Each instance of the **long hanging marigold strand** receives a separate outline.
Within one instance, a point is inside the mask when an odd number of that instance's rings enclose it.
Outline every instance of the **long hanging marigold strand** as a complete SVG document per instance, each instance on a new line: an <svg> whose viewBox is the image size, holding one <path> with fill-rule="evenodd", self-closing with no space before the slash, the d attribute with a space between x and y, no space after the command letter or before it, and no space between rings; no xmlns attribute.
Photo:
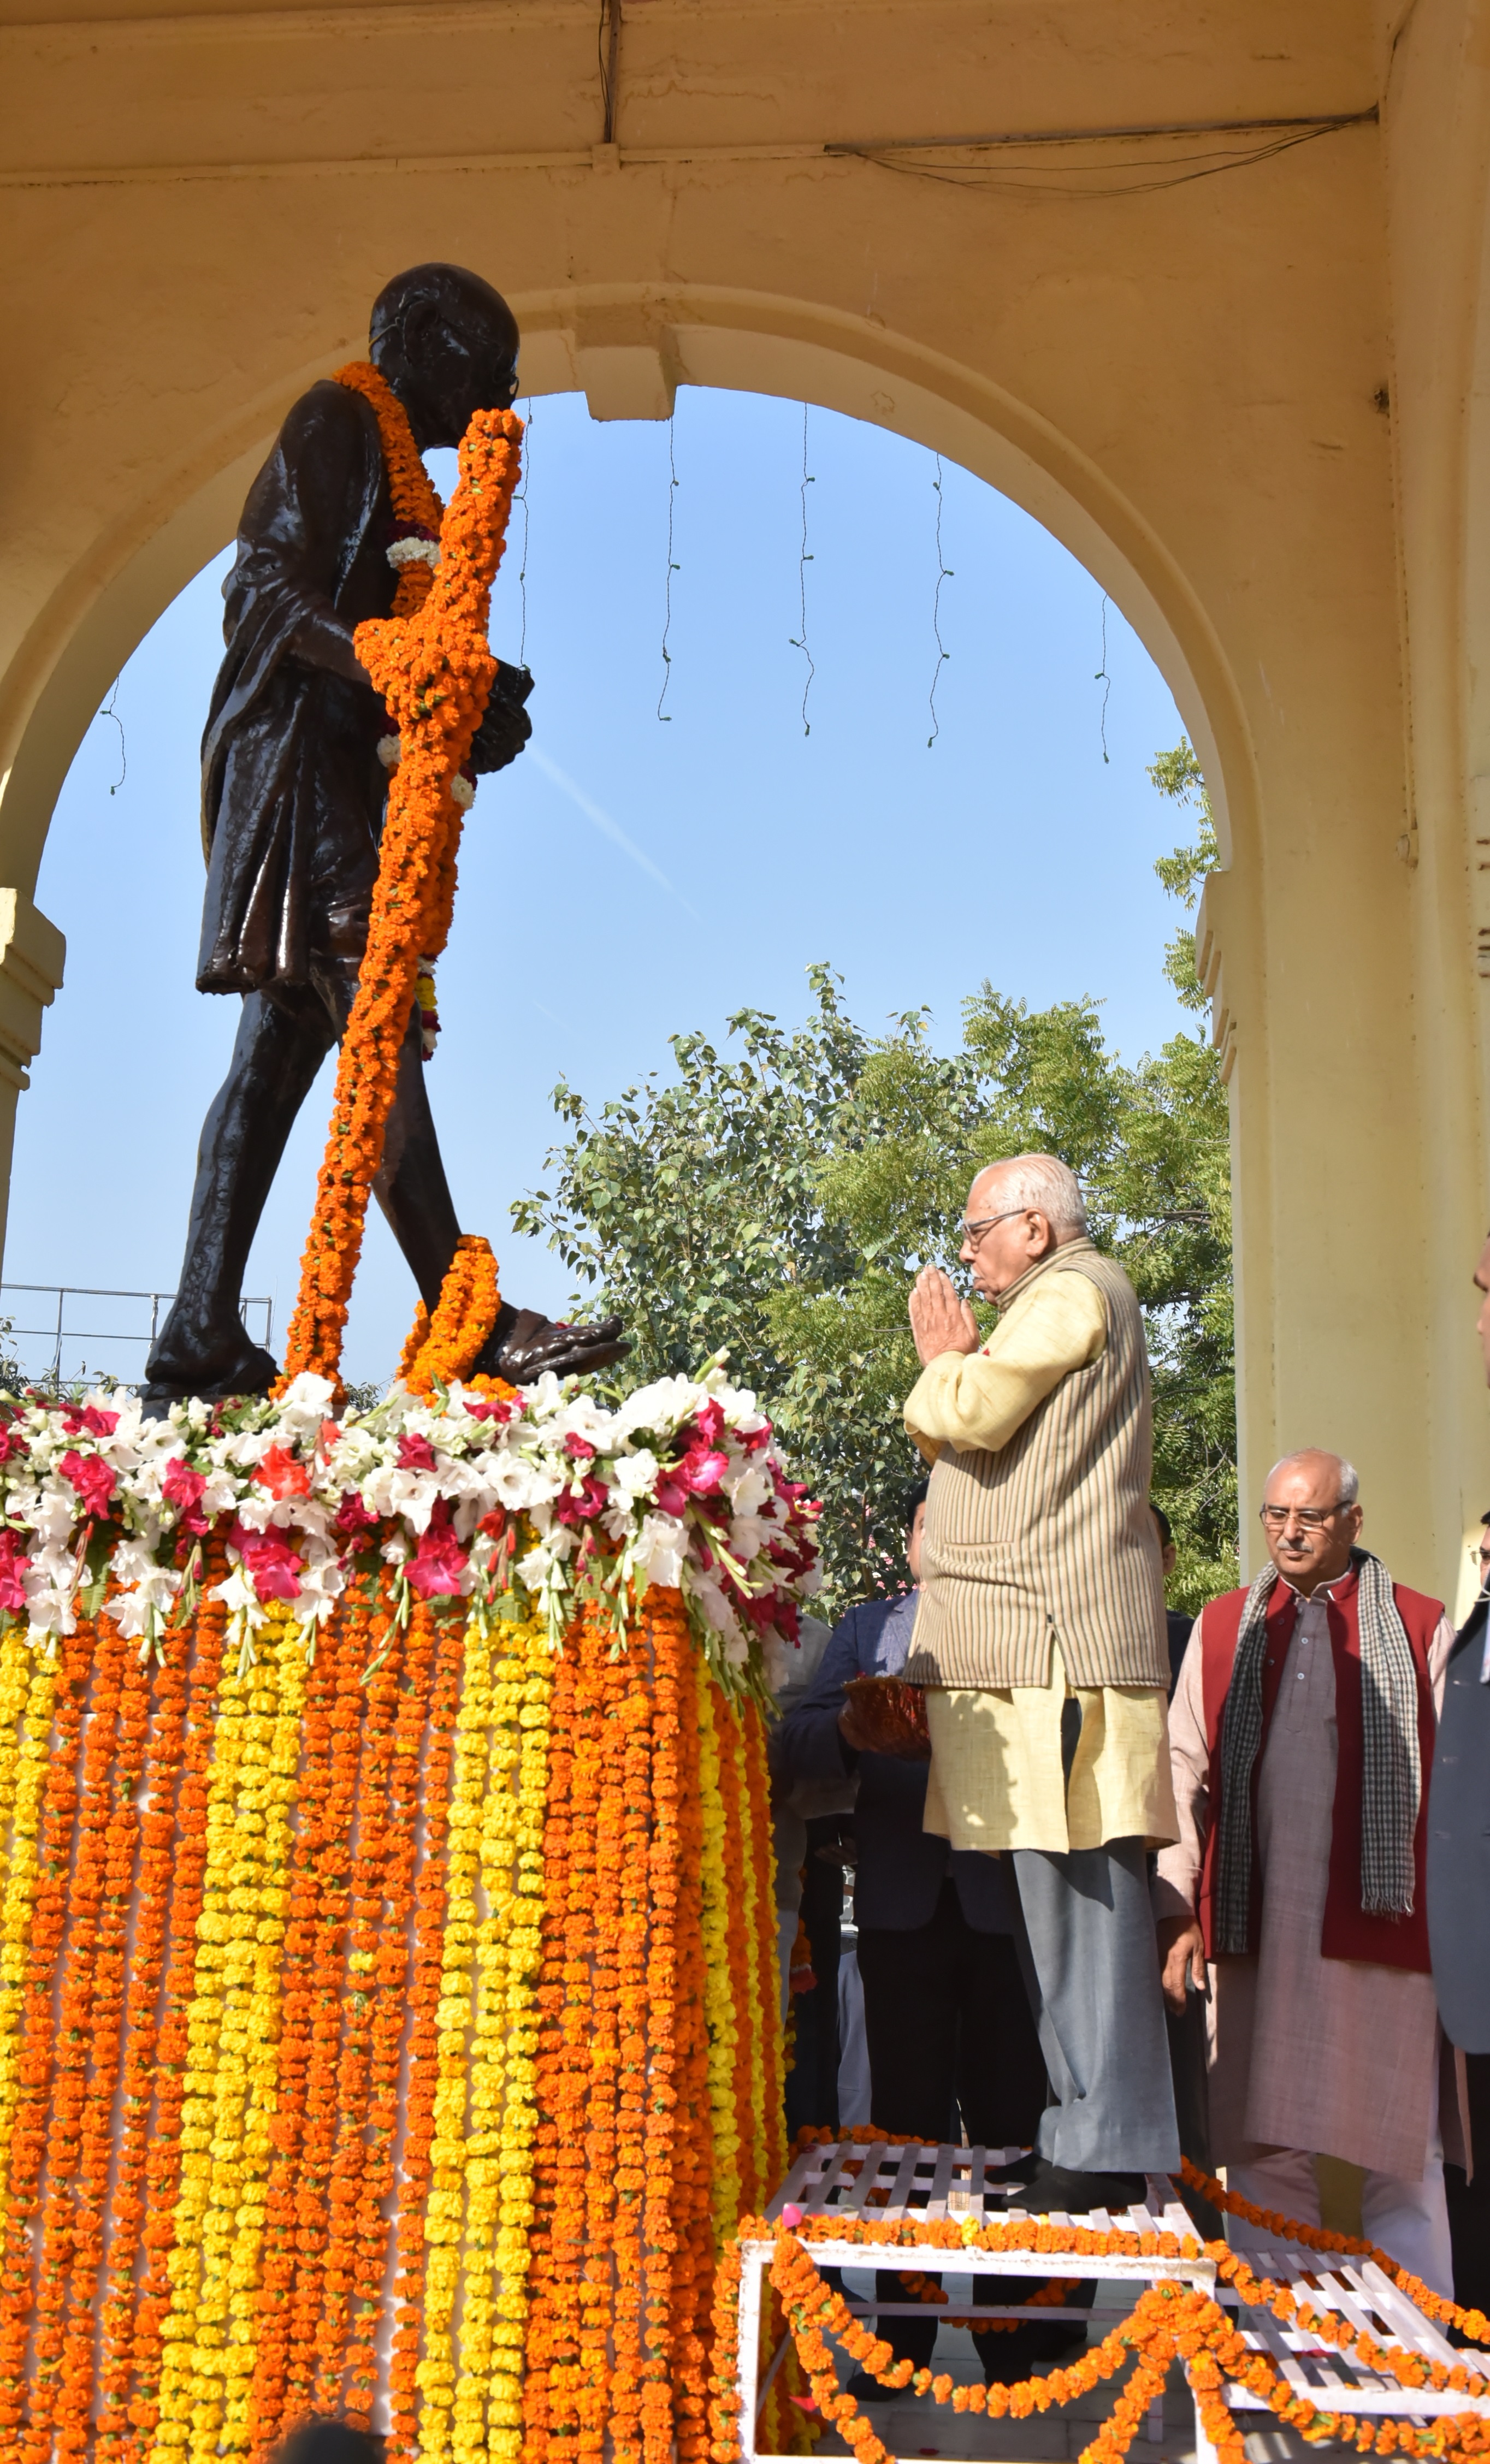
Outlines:
<svg viewBox="0 0 1490 2464"><path fill-rule="evenodd" d="M410 2071L404 2155L405 2190L399 2216L398 2265L389 2406L394 2455L410 2461L422 2447L417 2399L423 2300L429 2248L425 2208L432 2178L438 2070L440 1992L446 1893L445 1857L452 1781L453 1743L459 1696L460 1635L451 1624L436 1630L428 1604L421 1601L412 1612L411 1662L434 1661L434 1681L428 1696L430 1739L426 1769L424 1858L416 1884L414 1962L411 1993Z"/></svg>
<svg viewBox="0 0 1490 2464"><path fill-rule="evenodd" d="M53 1989L63 1940L78 1794L77 1776L90 1638L81 1632L57 1642L60 1664L54 1701L55 1726L42 1816L40 1852L28 1966L20 2070L21 2085L11 2141L4 2282L0 2301L0 2428L14 2428L24 2456L39 2459L49 2442L50 2391L42 2400L46 2419L38 2421L33 2397L32 2419L22 2431L21 2387L33 2302L33 2252L26 2222L38 2211L40 2176L48 2141L48 2120L56 2049Z"/></svg>
<svg viewBox="0 0 1490 2464"><path fill-rule="evenodd" d="M12 1636L27 1661L4 1910L4 1991L9 2032L5 2045L4 2130L0 2137L0 2217L4 2230L4 2275L0 2286L0 2351L24 2354L24 2312L17 2319L11 2303L21 2296L21 2264L28 2295L30 2283L29 2251L22 2233L18 2252L12 2241L12 2219L25 2212L34 2145L37 2166L44 2135L44 2105L38 2101L27 2060L24 2030L28 2002L35 1985L37 1904L42 1889L43 1838L52 1763L50 1749L55 1700L61 1670L57 1656L33 1655ZM0 2429L14 2438L20 2426L23 2384L15 2368L0 2377ZM20 1671L12 1671L12 1701L19 1690Z"/></svg>
<svg viewBox="0 0 1490 2464"><path fill-rule="evenodd" d="M155 2115L146 2165L145 2274L138 2300L132 2354L136 2391L130 2413L148 2453L160 2430L164 2330L173 2300L171 2277L183 2159L182 2135L190 2055L190 2016L195 1998L197 1927L202 1910L207 1854L207 1822L214 1711L227 1623L226 1606L206 1587L198 1608L170 1875L169 1947L164 2009L157 2049ZM219 1583L227 1570L222 1543L215 1539L207 1545L207 1584Z"/></svg>
<svg viewBox="0 0 1490 2464"><path fill-rule="evenodd" d="M111 2169L115 2161L115 2106L123 2045L125 1957L139 1821L135 1801L143 1771L148 1725L149 1678L138 1653L119 1640L108 1618L96 1621L96 1654L90 1733L112 1717L118 1726L105 1767L101 1883L91 2005L91 2070L80 2120L75 2211L75 2242L62 2367L66 2399L58 2452L80 2454L90 2443L92 2383ZM129 2234L122 2164L111 2215L112 2238Z"/></svg>
<svg viewBox="0 0 1490 2464"><path fill-rule="evenodd" d="M366 2130L356 2165L354 2309L345 2361L345 2401L349 2417L369 2420L377 2386L376 2340L387 2258L388 2224L382 2206L393 2186L392 2152L397 2124L397 2090L407 1958L405 1927L411 1903L415 1801L408 1785L398 1786L398 1720L404 1636L396 1624L379 1660L368 1619L364 1760L359 1786L359 1843L354 1874L352 1952L355 1993L361 2002L359 2051L365 2066L357 2105Z"/></svg>
<svg viewBox="0 0 1490 2464"><path fill-rule="evenodd" d="M151 2119L159 2049L158 2018L164 1976L176 1825L176 1790L182 1755L188 1695L184 1635L169 1635L159 1660L152 1653L149 1673L137 1657L127 1700L131 1721L137 1716L135 1676L145 1689L147 1727L139 1746L138 1770L149 1777L148 1798L139 1812L139 1874L123 2024L122 2103L104 2299L100 2379L102 2406L97 2440L98 2464L132 2464L139 2433L130 2414L136 2316L136 2275L145 2224Z"/></svg>
<svg viewBox="0 0 1490 2464"><path fill-rule="evenodd" d="M357 654L384 697L401 738L400 759L389 787L367 945L338 1063L332 1116L286 1349L284 1382L307 1369L336 1376L351 1288L422 959L438 956L447 927L445 881L461 817L450 790L472 744L498 666L485 642L491 583L500 562L518 469L522 423L510 412L477 412L460 448L461 480L441 526L440 566L418 612L361 624L354 637Z"/></svg>
<svg viewBox="0 0 1490 2464"><path fill-rule="evenodd" d="M500 2197L497 2255L500 2274L491 2387L489 2445L494 2458L513 2464L523 2449L523 2357L529 2314L530 2227L533 2221L537 2132L538 2000L543 1963L543 1929L549 1889L543 1855L548 1781L553 1665L544 1618L509 1631L509 1660L521 1740L517 1765L512 1905L507 1943L505 2099L499 2154Z"/></svg>

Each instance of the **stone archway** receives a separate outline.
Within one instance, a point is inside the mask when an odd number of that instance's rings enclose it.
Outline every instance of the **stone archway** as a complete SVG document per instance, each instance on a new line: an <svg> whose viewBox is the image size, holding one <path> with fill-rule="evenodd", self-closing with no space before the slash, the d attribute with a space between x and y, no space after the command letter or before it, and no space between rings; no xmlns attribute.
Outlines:
<svg viewBox="0 0 1490 2464"><path fill-rule="evenodd" d="M0 274L15 376L0 400L0 877L14 892L0 975L0 1137L60 954L29 902L52 803L74 743L127 650L187 575L228 536L244 479L295 390L358 345L367 300L394 265L443 254L488 271L523 314L532 389L582 386L599 416L660 415L677 382L740 386L818 402L920 437L1002 488L1060 537L1120 603L1173 688L1220 807L1230 865L1209 887L1200 934L1231 1073L1237 1202L1244 1481L1287 1444L1336 1443L1361 1463L1377 1542L1404 1578L1441 1589L1458 1538L1457 1487L1481 1478L1480 1417L1446 1263L1473 1249L1482 1200L1435 1076L1448 1043L1424 1023L1470 1005L1474 952L1446 887L1430 909L1414 861L1412 769L1444 719L1408 708L1405 607L1424 595L1404 557L1397 491L1415 447L1393 407L1412 380L1451 406L1457 379L1422 324L1441 292L1445 233L1480 210L1483 146L1442 209L1444 98L1479 94L1484 0L1419 0L1400 44L1397 11L1234 0L1193 23L1141 0L1116 51L1102 0L1074 0L1054 17L984 0L625 0L619 103L605 140L590 0L340 0L321 11L198 0L173 17L121 0L63 23L59 0L28 0L33 23L0 28L11 108L0 150ZM1383 1191L1434 1215L1435 1298L1382 1309L1403 1267ZM1308 1106L1319 1084L1349 1088L1341 1135L1319 1137ZM1351 124L1281 152L1267 131L1315 111ZM1438 587L1455 558L1461 501L1423 548ZM1453 1380L1452 1438L1424 1443L1431 1400ZM1056 140L1034 155L1005 143L1023 129Z"/></svg>

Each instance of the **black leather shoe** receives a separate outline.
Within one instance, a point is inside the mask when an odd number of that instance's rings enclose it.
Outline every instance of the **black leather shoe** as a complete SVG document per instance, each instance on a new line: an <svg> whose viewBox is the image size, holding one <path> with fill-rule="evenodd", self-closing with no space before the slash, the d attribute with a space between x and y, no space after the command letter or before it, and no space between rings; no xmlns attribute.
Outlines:
<svg viewBox="0 0 1490 2464"><path fill-rule="evenodd" d="M1146 2197L1146 2180L1145 2174L1079 2171L1044 2163L1024 2190L1015 2194L1009 2205L1033 2214L1057 2212L1080 2215L1097 2209L1123 2211Z"/></svg>

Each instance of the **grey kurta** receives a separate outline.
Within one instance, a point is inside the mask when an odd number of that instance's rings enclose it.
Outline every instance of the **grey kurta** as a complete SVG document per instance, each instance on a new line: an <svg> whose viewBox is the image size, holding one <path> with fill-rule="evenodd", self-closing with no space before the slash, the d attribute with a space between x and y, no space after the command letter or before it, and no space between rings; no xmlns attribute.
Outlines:
<svg viewBox="0 0 1490 2464"><path fill-rule="evenodd" d="M1413 2180L1421 2177L1429 2150L1437 2049L1435 1999L1429 1974L1321 1956L1338 1754L1333 1659L1323 1590L1299 1607L1257 1779L1257 1823L1263 1899L1258 1953L1226 1959L1210 1968L1210 2113L1212 2161L1243 2164L1272 2147L1299 2148ZM1168 1720L1180 1841L1159 1857L1158 1913L1194 1910L1211 1810L1202 1686L1203 1613L1190 1640ZM1430 1649L1430 1674L1436 1695L1453 1635L1445 1618Z"/></svg>

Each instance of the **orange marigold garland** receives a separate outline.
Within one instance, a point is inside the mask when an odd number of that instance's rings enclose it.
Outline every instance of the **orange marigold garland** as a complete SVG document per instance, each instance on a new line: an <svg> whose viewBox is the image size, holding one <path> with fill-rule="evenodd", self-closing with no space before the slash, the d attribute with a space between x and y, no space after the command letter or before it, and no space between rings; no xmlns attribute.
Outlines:
<svg viewBox="0 0 1490 2464"><path fill-rule="evenodd" d="M421 960L438 957L447 933L460 816L451 786L469 753L498 666L485 642L490 586L500 560L518 470L522 423L509 411L478 412L460 447L461 480L441 526L439 566L417 611L358 626L356 652L384 697L400 737L400 760L390 782L370 923L355 999L339 1057L331 1123L286 1351L284 1383L305 1369L335 1376L369 1195L377 1172Z"/></svg>
<svg viewBox="0 0 1490 2464"><path fill-rule="evenodd" d="M468 1377L501 1309L497 1261L488 1242L479 1236L461 1235L432 1320L421 1301L398 1365L397 1377L413 1392L429 1397L435 1389Z"/></svg>
<svg viewBox="0 0 1490 2464"><path fill-rule="evenodd" d="M0 2289L0 2428L20 2440L23 2454L39 2459L50 2442L47 2427L29 2423L22 2431L25 2362L33 2299L33 2250L26 2221L38 2211L56 2045L53 1988L64 1932L77 1794L76 1780L87 1668L85 1637L77 1633L56 1645L61 1663L54 1700L53 1749L43 1810L40 1853L28 1967L19 2071L20 2088L12 2129L3 2285ZM43 2400L50 2417L50 2390Z"/></svg>
<svg viewBox="0 0 1490 2464"><path fill-rule="evenodd" d="M656 1733L666 1746L656 1756L657 1796L655 1836L654 1934L667 1936L657 1967L666 1986L656 2010L655 2041L667 2057L675 2100L665 2215L660 2186L648 2229L649 2243L657 2233L672 2258L667 2337L673 2436L679 2460L700 2455L707 2442L704 2326L713 2274L712 2221L709 2211L709 2173L712 2146L704 2012L698 1702L693 1681L691 1639L681 1599L674 1593L647 1602L647 1629L652 1643Z"/></svg>
<svg viewBox="0 0 1490 2464"><path fill-rule="evenodd" d="M412 614L422 607L433 584L445 509L425 467L403 404L372 363L350 363L335 372L335 381L367 399L376 417L397 533L390 560L399 571L392 610L395 618Z"/></svg>
<svg viewBox="0 0 1490 2464"><path fill-rule="evenodd" d="M115 2159L115 2104L123 2047L126 1947L139 1822L135 1800L143 1773L148 1724L149 1677L138 1651L120 1645L118 1660L109 1641L111 1622L105 1618L96 1624L97 1648L91 1727L106 1720L111 1693L117 1728L106 1761L102 1882L91 2013L91 2070L80 2127L73 2267L63 2366L68 2407L58 2448L80 2453L89 2442L94 2351L104 2255L105 2210L111 2210L110 2260L117 2267L121 2240L132 2253L144 2211L129 2197L128 2151L121 2149L120 2176L110 2201L110 2176ZM118 1684L109 1683L110 1666L118 1666Z"/></svg>
<svg viewBox="0 0 1490 2464"><path fill-rule="evenodd" d="M345 2398L349 2417L369 2421L377 2387L376 2337L386 2271L389 2230L384 2205L393 2185L393 2148L397 2127L397 2091L416 1813L408 1766L398 1772L403 1634L396 1626L384 1647L371 1632L371 1616L360 1629L368 1648L362 1767L359 1779L359 1837L353 1873L351 1964L354 2028L349 2040L360 2065L355 2093L356 2149L338 2149L343 2185L355 2187L352 2326L345 2358Z"/></svg>
<svg viewBox="0 0 1490 2464"><path fill-rule="evenodd" d="M148 1674L133 1653L122 1720L125 1744L121 1799L130 1813L141 1774L149 1772L148 1801L139 1810L139 1876L124 2015L123 2094L104 2300L100 2382L102 2403L97 2444L100 2464L124 2464L138 2444L127 2408L131 2386L136 2272L146 2217L145 2193L158 2046L158 2024L172 1875L176 1784L182 1753L187 1696L184 1639L178 1633Z"/></svg>
<svg viewBox="0 0 1490 2464"><path fill-rule="evenodd" d="M92 2332L80 2382L76 2374L79 2355L63 2322L78 2270L86 2279L71 2305L93 2307L108 2166L108 2123L86 2133L96 2161L102 2154L102 2181L88 2178L84 2163L90 2042L97 2015L102 2018L101 2075L96 2085L112 2101L109 2013L96 2013L96 1989L104 1922L107 1839L123 1645L106 1619L101 1642L91 1624L81 1625L72 1641L80 1661L93 1662L74 1863L68 1894L71 1922L61 1968L59 2021L48 2123L46 2211L34 2323L31 2437L37 2444L52 2424L62 2453L78 2453L86 2438Z"/></svg>
<svg viewBox="0 0 1490 2464"><path fill-rule="evenodd" d="M369 1619L354 1611L341 1625L336 1696L331 1706L332 1779L327 1810L322 1899L323 1957L336 1978L336 2020L332 2022L328 1981L320 2051L326 2085L324 2103L328 2127L312 2135L315 2170L325 2185L326 2241L319 2273L322 2303L318 2327L317 2409L327 2414L343 2411L342 2378L356 2272L357 2186L360 2173L367 2078L366 2000L353 1924L356 1879L353 1826L377 1826L382 1808L368 1797L364 1773L364 1718L367 1699L362 1677L372 1656Z"/></svg>
<svg viewBox="0 0 1490 2464"><path fill-rule="evenodd" d="M328 2197L337 2133L336 2093L342 2036L342 1986L348 1910L350 1842L356 1786L356 1705L358 1635L351 1619L343 1618L317 1647L317 1671L325 1659L325 1688L318 1684L305 1710L307 1743L317 1767L314 1776L316 1901L312 1930L304 2100L294 2179L297 2220L297 2263L289 2332L289 2415L331 2401L329 2356L322 2332L324 2309L345 2250L332 2245L337 2224Z"/></svg>

